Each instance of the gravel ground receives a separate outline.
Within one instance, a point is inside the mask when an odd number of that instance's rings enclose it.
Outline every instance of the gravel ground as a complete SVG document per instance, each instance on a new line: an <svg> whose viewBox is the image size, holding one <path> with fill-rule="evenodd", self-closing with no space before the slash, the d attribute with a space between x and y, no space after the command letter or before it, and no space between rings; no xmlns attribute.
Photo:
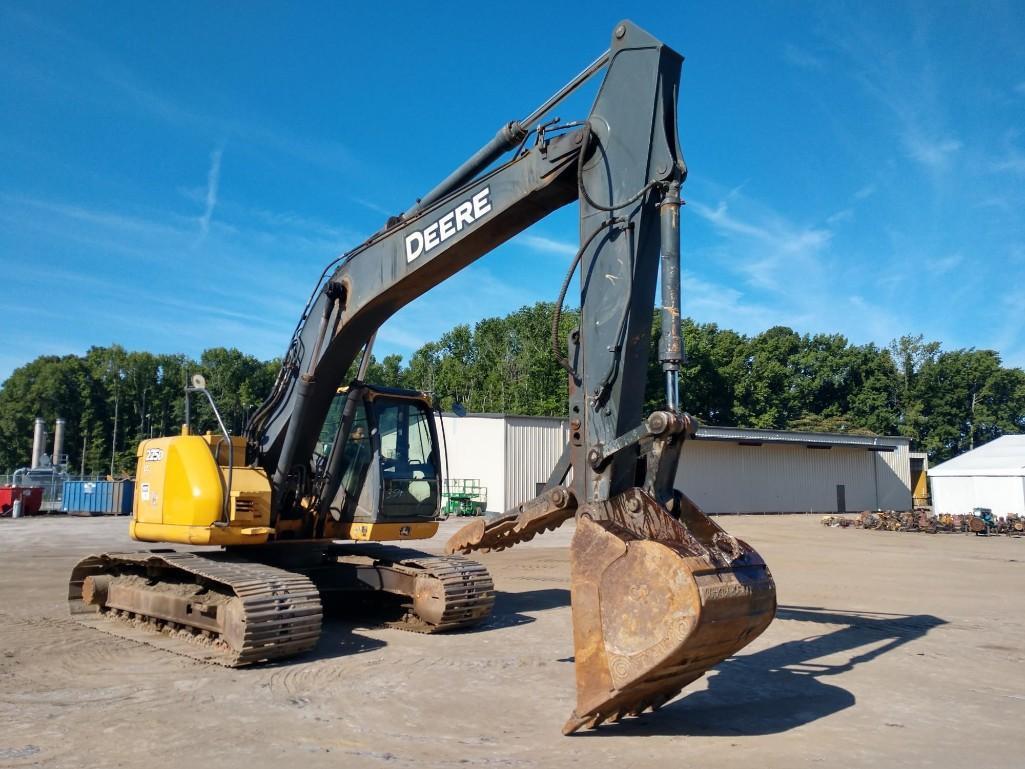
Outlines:
<svg viewBox="0 0 1025 769"><path fill-rule="evenodd" d="M78 625L67 617L66 578L77 557L106 550L132 549L125 518L36 518L0 521L0 767L247 767L441 767L492 766L738 767L1021 767L1025 718L1025 539L826 529L815 516L737 517L718 520L761 551L776 577L780 607L776 620L762 636L657 713L568 738L559 732L574 702L568 573L569 526L504 553L482 555L501 593L489 624L472 632L432 636L371 628L340 619L330 620L314 653L286 663L233 671L180 658ZM424 549L437 550L459 522L451 520Z"/></svg>

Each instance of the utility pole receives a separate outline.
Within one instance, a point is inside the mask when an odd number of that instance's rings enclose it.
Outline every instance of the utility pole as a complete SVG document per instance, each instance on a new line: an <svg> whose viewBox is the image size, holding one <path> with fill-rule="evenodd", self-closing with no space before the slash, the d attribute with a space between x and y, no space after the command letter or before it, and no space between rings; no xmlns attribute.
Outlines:
<svg viewBox="0 0 1025 769"><path fill-rule="evenodd" d="M975 415L975 411L977 400L977 393L975 389L975 384L973 381L973 386L971 402L971 417L969 425L969 450L974 450Z"/></svg>
<svg viewBox="0 0 1025 769"><path fill-rule="evenodd" d="M110 477L114 478L115 457L119 410L119 394L121 375L119 367L115 372L115 407L112 437L110 471Z"/></svg>
<svg viewBox="0 0 1025 769"><path fill-rule="evenodd" d="M145 435L145 428L146 418L148 415L146 412L146 395L147 387L143 387L142 392L142 407L140 411L140 429L139 431L140 437Z"/></svg>
<svg viewBox="0 0 1025 769"><path fill-rule="evenodd" d="M85 469L86 453L88 445L88 441L89 429L87 424L84 431L81 458L80 476L85 477Z"/></svg>

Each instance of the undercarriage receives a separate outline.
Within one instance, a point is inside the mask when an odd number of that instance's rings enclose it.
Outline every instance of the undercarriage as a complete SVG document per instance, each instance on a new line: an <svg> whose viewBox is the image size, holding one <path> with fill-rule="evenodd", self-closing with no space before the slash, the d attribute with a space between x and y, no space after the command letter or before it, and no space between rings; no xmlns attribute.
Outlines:
<svg viewBox="0 0 1025 769"><path fill-rule="evenodd" d="M204 661L235 667L295 656L316 646L326 607L343 610L350 607L371 616L376 624L422 633L447 631L477 625L490 615L494 602L494 585L484 565L460 556L434 556L415 551L371 545L327 545L317 543L246 549L245 556L234 551L109 553L85 558L74 568L69 585L69 609L81 622L113 634Z"/></svg>

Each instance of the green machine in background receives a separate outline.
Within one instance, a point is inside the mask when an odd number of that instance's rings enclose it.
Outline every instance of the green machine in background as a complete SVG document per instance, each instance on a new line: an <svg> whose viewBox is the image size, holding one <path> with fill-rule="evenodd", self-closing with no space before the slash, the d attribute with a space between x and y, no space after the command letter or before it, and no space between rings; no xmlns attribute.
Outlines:
<svg viewBox="0 0 1025 769"><path fill-rule="evenodd" d="M443 511L448 516L479 516L485 513L487 502L487 488L482 486L479 479L446 479L444 483L443 500Z"/></svg>

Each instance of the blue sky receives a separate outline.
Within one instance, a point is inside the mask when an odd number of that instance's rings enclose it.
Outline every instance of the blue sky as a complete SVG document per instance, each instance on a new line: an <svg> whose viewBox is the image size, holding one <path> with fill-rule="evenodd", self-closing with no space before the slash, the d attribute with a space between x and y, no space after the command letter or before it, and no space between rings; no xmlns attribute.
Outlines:
<svg viewBox="0 0 1025 769"><path fill-rule="evenodd" d="M681 138L690 170L683 223L684 312L750 334L781 323L805 332L841 332L859 344L917 332L946 345L994 348L1012 365L1025 365L1025 14L1018 3L649 3L629 12L626 4L477 5L433 3L25 3L0 1L0 273L0 378L39 354L81 353L93 344L197 355L206 346L236 346L265 359L281 354L311 286L328 260L358 243L431 187L510 119L522 117L605 48L614 23L625 13L686 56L680 103ZM489 255L393 318L379 335L377 354L409 353L453 326L553 298L576 245L575 209L569 206Z"/></svg>

